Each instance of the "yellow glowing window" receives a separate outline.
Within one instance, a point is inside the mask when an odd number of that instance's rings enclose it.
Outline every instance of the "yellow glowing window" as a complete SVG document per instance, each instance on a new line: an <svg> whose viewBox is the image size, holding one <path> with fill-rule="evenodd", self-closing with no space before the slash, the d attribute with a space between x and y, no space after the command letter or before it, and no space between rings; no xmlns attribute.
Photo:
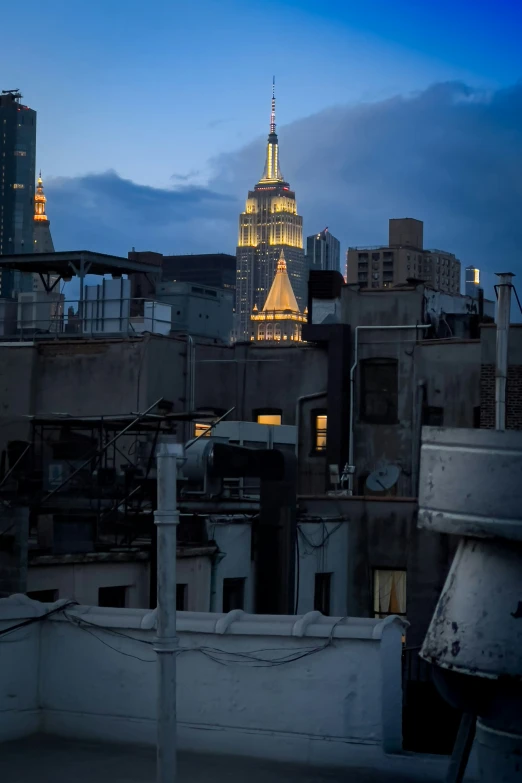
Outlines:
<svg viewBox="0 0 522 783"><path fill-rule="evenodd" d="M261 424L272 425L281 425L282 421L282 417L281 414L258 414L257 419L257 423Z"/></svg>
<svg viewBox="0 0 522 783"><path fill-rule="evenodd" d="M319 414L315 416L315 443L314 445L315 451L325 451L327 442L327 414Z"/></svg>
<svg viewBox="0 0 522 783"><path fill-rule="evenodd" d="M207 437L210 436L210 425L198 422L196 422L194 426L194 437L203 436Z"/></svg>

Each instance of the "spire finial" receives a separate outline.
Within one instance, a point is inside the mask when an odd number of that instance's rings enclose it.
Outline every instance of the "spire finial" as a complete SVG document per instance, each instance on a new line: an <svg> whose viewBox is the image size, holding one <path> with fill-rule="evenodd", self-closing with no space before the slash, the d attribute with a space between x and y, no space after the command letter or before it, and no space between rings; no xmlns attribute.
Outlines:
<svg viewBox="0 0 522 783"><path fill-rule="evenodd" d="M271 109L270 126L270 134L275 134L276 130L275 115L275 76L273 76L272 93Z"/></svg>

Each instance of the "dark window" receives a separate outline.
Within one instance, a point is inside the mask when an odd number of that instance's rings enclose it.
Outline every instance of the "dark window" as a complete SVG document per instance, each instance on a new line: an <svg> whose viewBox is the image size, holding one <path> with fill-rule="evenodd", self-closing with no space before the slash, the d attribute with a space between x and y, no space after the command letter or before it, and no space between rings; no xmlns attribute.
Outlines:
<svg viewBox="0 0 522 783"><path fill-rule="evenodd" d="M423 410L423 417L422 424L425 426L429 426L442 427L444 423L444 410L442 407L432 406L425 406Z"/></svg>
<svg viewBox="0 0 522 783"><path fill-rule="evenodd" d="M25 594L31 599L45 603L52 603L58 600L59 595L59 591L56 589L50 589L46 590L42 590L30 591Z"/></svg>
<svg viewBox="0 0 522 783"><path fill-rule="evenodd" d="M386 359L369 359L361 362L361 419L367 422L392 424L397 422L398 410L398 366L396 360Z"/></svg>
<svg viewBox="0 0 522 783"><path fill-rule="evenodd" d="M183 583L178 583L176 586L176 611L186 611L188 604L188 585Z"/></svg>
<svg viewBox="0 0 522 783"><path fill-rule="evenodd" d="M223 581L223 612L226 613L236 609L244 609L244 598L245 578L225 578Z"/></svg>
<svg viewBox="0 0 522 783"><path fill-rule="evenodd" d="M366 480L369 474L367 473L363 473L358 477L357 482L358 489L357 493L360 497L369 493L366 487Z"/></svg>
<svg viewBox="0 0 522 783"><path fill-rule="evenodd" d="M475 406L473 409L473 427L476 428L480 428L481 413L481 409L480 406Z"/></svg>
<svg viewBox="0 0 522 783"><path fill-rule="evenodd" d="M315 576L314 603L314 610L319 611L327 617L330 613L331 589L331 573L316 573Z"/></svg>
<svg viewBox="0 0 522 783"><path fill-rule="evenodd" d="M98 606L103 607L123 608L126 606L127 586L112 586L110 587L100 587L98 591Z"/></svg>

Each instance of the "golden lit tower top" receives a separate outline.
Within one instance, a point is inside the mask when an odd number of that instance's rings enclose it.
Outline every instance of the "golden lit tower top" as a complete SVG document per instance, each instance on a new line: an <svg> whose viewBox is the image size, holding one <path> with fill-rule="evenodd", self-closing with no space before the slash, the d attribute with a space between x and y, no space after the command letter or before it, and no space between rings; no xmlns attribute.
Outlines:
<svg viewBox="0 0 522 783"><path fill-rule="evenodd" d="M43 183L40 171L37 183L36 192L34 198L34 221L47 221L48 219L45 211L46 199L43 188Z"/></svg>
<svg viewBox="0 0 522 783"><path fill-rule="evenodd" d="M279 168L278 145L278 138L276 132L275 109L275 77L273 77L272 94L270 122L270 129L267 144L267 151L265 168L263 176L260 182L283 182L283 177Z"/></svg>

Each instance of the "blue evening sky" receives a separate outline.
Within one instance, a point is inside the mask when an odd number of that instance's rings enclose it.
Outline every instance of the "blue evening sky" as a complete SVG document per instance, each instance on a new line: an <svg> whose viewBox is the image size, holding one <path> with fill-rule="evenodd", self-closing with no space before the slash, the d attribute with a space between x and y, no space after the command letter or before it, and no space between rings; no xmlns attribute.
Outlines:
<svg viewBox="0 0 522 783"><path fill-rule="evenodd" d="M284 125L331 106L381 100L389 96L423 89L435 82L459 80L473 87L499 88L521 79L522 3L518 0L438 0L334 0L202 0L195 2L156 0L90 0L84 4L73 0L25 0L1 4L0 89L21 88L26 103L38 111L38 163L46 177L70 177L113 169L121 176L144 185L169 188L176 182L171 175L189 176L197 184L207 181L208 160L221 153L232 152L267 131L271 74L277 75L278 125ZM260 175L257 169L250 175L253 181Z"/></svg>

